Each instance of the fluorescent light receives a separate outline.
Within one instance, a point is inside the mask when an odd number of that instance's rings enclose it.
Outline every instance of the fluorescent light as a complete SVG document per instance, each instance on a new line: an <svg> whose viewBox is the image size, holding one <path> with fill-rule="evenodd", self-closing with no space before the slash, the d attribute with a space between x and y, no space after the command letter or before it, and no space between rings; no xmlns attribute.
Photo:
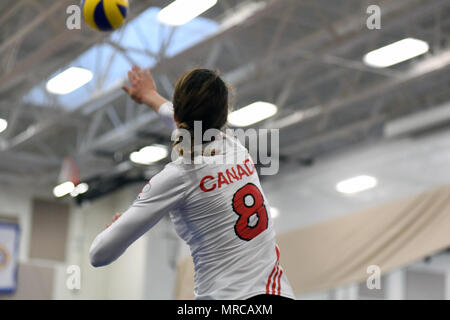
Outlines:
<svg viewBox="0 0 450 320"><path fill-rule="evenodd" d="M79 183L70 194L72 197L76 197L80 194L86 193L89 189L89 187L87 183Z"/></svg>
<svg viewBox="0 0 450 320"><path fill-rule="evenodd" d="M231 14L227 15L221 22L220 28L223 30L230 28L246 20L257 12L263 9L267 6L267 2L245 2L236 9L238 10L233 10Z"/></svg>
<svg viewBox="0 0 450 320"><path fill-rule="evenodd" d="M156 162L167 157L168 153L168 149L164 146L158 145L151 145L153 146L148 146L143 148L137 152L134 152L130 154L130 160L135 163L139 164L148 165L152 163Z"/></svg>
<svg viewBox="0 0 450 320"><path fill-rule="evenodd" d="M247 126L258 122L268 118L276 114L277 112L277 107L271 103L263 102L256 102L233 112L228 116L228 121L231 125L241 127Z"/></svg>
<svg viewBox="0 0 450 320"><path fill-rule="evenodd" d="M212 7L217 3L217 0L176 0L161 10L158 14L158 20L162 23L174 26L179 26L185 24L203 13Z"/></svg>
<svg viewBox="0 0 450 320"><path fill-rule="evenodd" d="M0 133L4 131L4 129L5 131L8 125L7 121L4 119L0 118Z"/></svg>
<svg viewBox="0 0 450 320"><path fill-rule="evenodd" d="M87 183L81 183L77 185L76 188L79 194L83 194L87 192L89 189L89 187Z"/></svg>
<svg viewBox="0 0 450 320"><path fill-rule="evenodd" d="M68 181L57 186L53 189L53 193L55 197L62 197L72 192L75 188L74 184L72 182Z"/></svg>
<svg viewBox="0 0 450 320"><path fill-rule="evenodd" d="M74 67L70 67L61 73L57 75L48 81L46 87L50 93L62 95L67 94L74 91L83 86L92 80L93 76L92 71L82 68Z"/></svg>
<svg viewBox="0 0 450 320"><path fill-rule="evenodd" d="M272 217L274 219L278 217L279 215L279 211L278 209L274 207L270 207L271 218Z"/></svg>
<svg viewBox="0 0 450 320"><path fill-rule="evenodd" d="M363 59L364 63L371 67L380 68L385 68L413 58L428 52L429 46L427 42L417 39L411 38L407 38L370 52L365 55Z"/></svg>
<svg viewBox="0 0 450 320"><path fill-rule="evenodd" d="M340 193L352 194L356 193L373 188L377 185L377 179L371 176L363 175L361 175L339 182L336 186L337 191L342 192Z"/></svg>

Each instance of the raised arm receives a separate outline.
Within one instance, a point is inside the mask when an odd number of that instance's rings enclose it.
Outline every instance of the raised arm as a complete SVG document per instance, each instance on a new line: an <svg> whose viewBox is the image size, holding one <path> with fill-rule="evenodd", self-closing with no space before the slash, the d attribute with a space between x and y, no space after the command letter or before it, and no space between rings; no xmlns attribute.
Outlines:
<svg viewBox="0 0 450 320"><path fill-rule="evenodd" d="M133 66L131 70L128 72L128 76L130 84L130 86L125 85L121 87L129 96L139 104L143 103L150 107L156 112L158 112L160 106L169 101L165 98L160 95L157 91L156 85L148 68L144 70L137 66Z"/></svg>
<svg viewBox="0 0 450 320"><path fill-rule="evenodd" d="M121 87L133 100L140 104L145 104L156 112L167 126L172 130L176 128L175 122L173 116L173 107L170 101L159 94L157 90L156 85L148 68L144 70L137 66L133 66L132 70L128 71L128 75L130 86L125 85Z"/></svg>

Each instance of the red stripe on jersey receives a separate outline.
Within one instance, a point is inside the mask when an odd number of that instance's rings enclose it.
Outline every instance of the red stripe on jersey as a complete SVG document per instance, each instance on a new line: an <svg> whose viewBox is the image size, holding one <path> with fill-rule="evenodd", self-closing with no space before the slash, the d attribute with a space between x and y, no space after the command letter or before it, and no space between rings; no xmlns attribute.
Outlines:
<svg viewBox="0 0 450 320"><path fill-rule="evenodd" d="M279 265L277 262L277 270L275 274L273 279L272 290L272 294L276 294L276 284L279 271Z"/></svg>
<svg viewBox="0 0 450 320"><path fill-rule="evenodd" d="M277 259L275 263L274 267L268 278L266 286L266 293L269 294L270 294L269 291L272 275L274 274L275 270L278 270L279 258L280 255L279 250L277 246L275 246L275 248Z"/></svg>
<svg viewBox="0 0 450 320"><path fill-rule="evenodd" d="M266 293L269 294L269 289L271 281L271 278L276 269L276 266L274 266L274 267L268 278L266 286Z"/></svg>
<svg viewBox="0 0 450 320"><path fill-rule="evenodd" d="M282 268L280 271L280 274L278 278L278 295L280 295L281 289L281 282L280 284L282 274L283 272Z"/></svg>

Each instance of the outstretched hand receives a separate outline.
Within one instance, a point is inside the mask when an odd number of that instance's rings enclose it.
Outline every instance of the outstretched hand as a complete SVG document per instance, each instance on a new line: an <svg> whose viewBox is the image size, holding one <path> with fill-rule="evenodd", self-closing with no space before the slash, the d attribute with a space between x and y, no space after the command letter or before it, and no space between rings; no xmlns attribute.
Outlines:
<svg viewBox="0 0 450 320"><path fill-rule="evenodd" d="M130 86L124 85L123 84L122 88L132 99L138 103L143 103L145 104L157 112L161 105L168 101L168 100L159 95L157 91L156 85L148 68L143 70L137 66L133 66L132 69L128 73L128 77L130 82Z"/></svg>
<svg viewBox="0 0 450 320"><path fill-rule="evenodd" d="M128 77L131 85L129 86L124 85L122 88L130 97L138 103L144 103L146 99L151 97L153 95L157 95L157 90L156 86L149 69L148 68L143 70L137 66L133 66L132 69L128 73Z"/></svg>

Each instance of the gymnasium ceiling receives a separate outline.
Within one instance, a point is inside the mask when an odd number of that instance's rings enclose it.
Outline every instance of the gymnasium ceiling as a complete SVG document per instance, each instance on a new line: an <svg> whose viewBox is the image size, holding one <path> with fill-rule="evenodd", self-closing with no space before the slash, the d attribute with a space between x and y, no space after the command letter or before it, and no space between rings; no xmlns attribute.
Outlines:
<svg viewBox="0 0 450 320"><path fill-rule="evenodd" d="M219 0L217 5L201 17L217 22L218 30L188 49L167 57L166 53L179 29L159 30L167 36L158 50L148 50L148 57L159 88L169 98L172 94L172 86L180 72L195 66L202 66L218 69L234 88L234 107L241 107L257 100L273 102L279 107L278 115L256 126L280 129L280 159L286 163L307 165L317 158L329 155L354 145L383 140L383 127L391 120L441 105L450 99L450 2L446 0L363 1L359 0L269 0L251 1ZM132 48L127 48L102 33L94 32L84 25L81 31L67 30L65 10L73 0L5 0L0 2L0 118L8 119L8 129L0 135L0 183L20 184L33 182L35 186L50 187L55 186L62 159L72 156L80 167L82 179L91 181L114 178L113 187L130 180L149 177L160 169L164 161L154 166L142 167L131 164L128 160L129 153L151 143L170 144L169 133L158 121L152 112L131 102L121 91L119 84L96 92L87 101L69 109L49 94L43 106L23 99L27 94L89 49L100 44L107 44L130 63ZM372 69L361 63L365 53L406 37L414 37L428 42L431 50L425 55L387 69ZM149 7L163 7L170 1L131 0L129 22ZM381 30L370 30L366 27L367 7L373 3L382 7ZM235 19L246 12L247 19Z"/></svg>

